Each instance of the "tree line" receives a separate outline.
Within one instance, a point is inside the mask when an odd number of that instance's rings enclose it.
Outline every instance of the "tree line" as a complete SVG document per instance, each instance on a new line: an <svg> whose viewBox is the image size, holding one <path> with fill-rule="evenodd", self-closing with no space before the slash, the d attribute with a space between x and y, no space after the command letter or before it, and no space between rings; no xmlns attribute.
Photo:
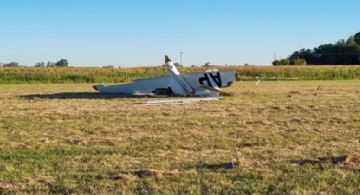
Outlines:
<svg viewBox="0 0 360 195"><path fill-rule="evenodd" d="M342 39L334 44L324 44L317 47L313 49L302 49L293 53L288 57L283 59L273 61L273 65L308 65L306 64L313 65L356 65L360 64L360 32L351 36L346 40Z"/></svg>
<svg viewBox="0 0 360 195"><path fill-rule="evenodd" d="M47 62L45 65L45 62L39 62L34 65L34 67L68 67L69 65L69 63L67 59L62 59L56 62ZM6 63L4 64L0 63L0 66L7 67L20 67L20 65L16 62L9 62L11 63Z"/></svg>

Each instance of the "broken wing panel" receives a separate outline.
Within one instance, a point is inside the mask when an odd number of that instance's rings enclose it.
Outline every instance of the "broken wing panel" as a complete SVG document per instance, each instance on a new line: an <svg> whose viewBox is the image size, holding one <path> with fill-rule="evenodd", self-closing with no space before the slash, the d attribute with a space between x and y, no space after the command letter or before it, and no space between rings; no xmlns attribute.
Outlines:
<svg viewBox="0 0 360 195"><path fill-rule="evenodd" d="M188 95L186 91L185 90L173 76L171 76L170 81L170 87L172 91L174 94L184 96Z"/></svg>
<svg viewBox="0 0 360 195"><path fill-rule="evenodd" d="M107 86L100 85L94 86L95 89L103 93L115 93L119 94L138 95L154 95L154 91L157 89L167 88L169 87L170 79L169 77L156 77L158 78L154 78L137 80L132 83L126 84L122 84Z"/></svg>

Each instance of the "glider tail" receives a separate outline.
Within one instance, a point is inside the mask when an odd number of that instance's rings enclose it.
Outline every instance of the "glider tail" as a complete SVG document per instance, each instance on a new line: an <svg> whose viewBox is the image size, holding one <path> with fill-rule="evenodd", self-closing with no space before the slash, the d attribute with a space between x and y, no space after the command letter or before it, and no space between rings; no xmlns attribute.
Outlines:
<svg viewBox="0 0 360 195"><path fill-rule="evenodd" d="M186 96L194 94L195 91L182 76L170 58L166 55L165 58L165 65L169 73L170 78L171 76L171 81L170 86L174 92L180 95Z"/></svg>

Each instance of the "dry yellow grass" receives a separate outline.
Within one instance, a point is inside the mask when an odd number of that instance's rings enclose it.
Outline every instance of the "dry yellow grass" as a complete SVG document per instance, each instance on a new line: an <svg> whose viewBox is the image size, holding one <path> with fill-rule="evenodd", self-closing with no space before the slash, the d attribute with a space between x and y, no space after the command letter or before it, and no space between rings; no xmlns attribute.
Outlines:
<svg viewBox="0 0 360 195"><path fill-rule="evenodd" d="M296 81L292 82L261 82L258 86L253 82L239 82L227 90L235 95L218 101L199 103L188 105L170 105L145 107L133 106L133 103L146 100L131 98L116 98L92 94L91 85L85 84L44 84L22 85L0 85L0 192L31 193L108 193L117 192L140 193L171 193L175 192L196 193L286 193L291 192L310 193L315 192L360 193L360 99L360 81ZM345 156L338 161L322 158Z"/></svg>

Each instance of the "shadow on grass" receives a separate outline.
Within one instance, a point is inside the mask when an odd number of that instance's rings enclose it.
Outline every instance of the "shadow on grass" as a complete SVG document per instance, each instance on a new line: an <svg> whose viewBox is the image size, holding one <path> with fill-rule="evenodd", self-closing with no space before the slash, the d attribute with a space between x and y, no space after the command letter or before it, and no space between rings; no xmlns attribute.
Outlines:
<svg viewBox="0 0 360 195"><path fill-rule="evenodd" d="M183 169L179 171L178 169L170 170L164 170L148 169L144 169L136 170L131 172L127 172L117 175L112 176L111 178L115 180L117 180L121 179L130 173L135 176L142 178L147 177L155 177L170 176L191 171L193 169L201 170L220 171L226 170L235 169L239 168L239 163L234 161L235 162L217 163L201 163L194 165L188 166Z"/></svg>
<svg viewBox="0 0 360 195"><path fill-rule="evenodd" d="M226 162L222 163L200 163L196 165L189 167L186 168L190 169L203 169L216 170L231 169L238 168L239 166L238 162Z"/></svg>
<svg viewBox="0 0 360 195"><path fill-rule="evenodd" d="M290 163L298 164L300 165L313 164L340 164L352 162L357 160L357 157L345 155L341 155L341 156L321 157L322 158L312 159L306 159L294 160L290 160Z"/></svg>
<svg viewBox="0 0 360 195"><path fill-rule="evenodd" d="M134 96L123 94L106 94L95 92L63 92L63 93L43 94L32 94L19 96L20 98L29 100L44 99L65 99L63 100L70 99L110 99L129 98L143 98L148 97L146 98L151 98L151 96Z"/></svg>

